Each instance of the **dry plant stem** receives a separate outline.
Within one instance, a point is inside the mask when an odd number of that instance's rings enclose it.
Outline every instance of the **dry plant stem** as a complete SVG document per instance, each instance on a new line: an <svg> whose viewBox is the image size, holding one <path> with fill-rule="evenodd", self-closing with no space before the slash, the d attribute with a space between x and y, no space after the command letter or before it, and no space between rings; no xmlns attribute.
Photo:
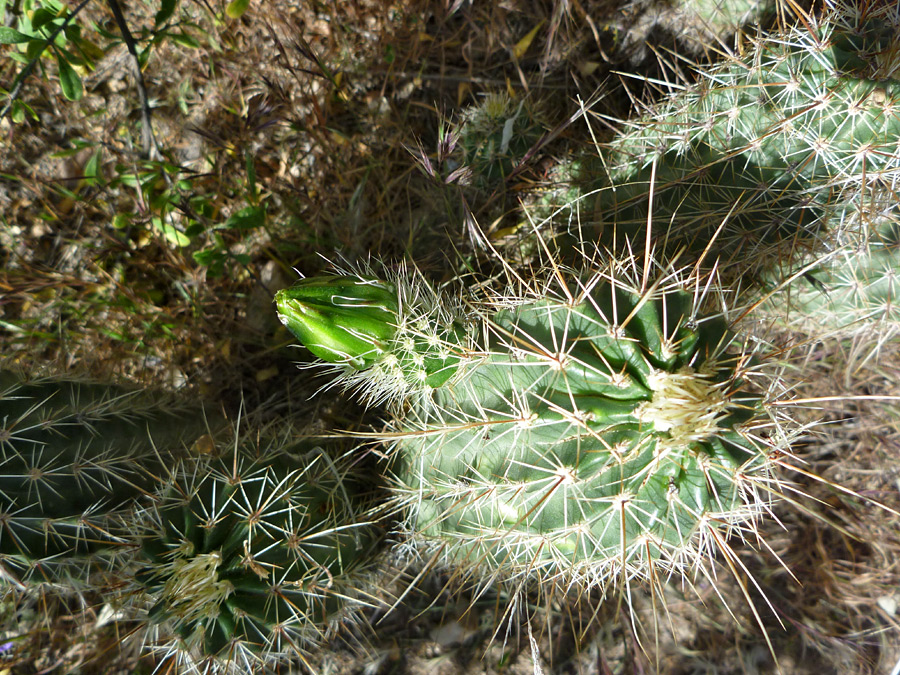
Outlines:
<svg viewBox="0 0 900 675"><path fill-rule="evenodd" d="M83 0L65 19L58 27L46 40L43 48L23 69L16 78L6 104L0 110L0 119L4 118L20 95L25 81L31 74L46 48L67 28L69 24L91 0Z"/></svg>
<svg viewBox="0 0 900 675"><path fill-rule="evenodd" d="M136 44L117 0L106 0L113 14L134 64L135 80L141 106L142 126L142 139L143 155L147 158L153 160L160 158L159 147L152 128L151 111L144 79L136 48Z"/></svg>

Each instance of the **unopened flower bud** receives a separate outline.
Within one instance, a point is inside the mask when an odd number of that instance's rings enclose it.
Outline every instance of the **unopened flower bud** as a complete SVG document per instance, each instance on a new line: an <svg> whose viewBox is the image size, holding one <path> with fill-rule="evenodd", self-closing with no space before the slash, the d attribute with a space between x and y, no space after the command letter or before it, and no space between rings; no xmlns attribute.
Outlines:
<svg viewBox="0 0 900 675"><path fill-rule="evenodd" d="M360 370L366 369L376 362L397 330L398 297L393 285L384 281L356 276L323 276L304 279L291 288L278 291L275 296L279 319L313 354L328 362L346 364Z"/></svg>

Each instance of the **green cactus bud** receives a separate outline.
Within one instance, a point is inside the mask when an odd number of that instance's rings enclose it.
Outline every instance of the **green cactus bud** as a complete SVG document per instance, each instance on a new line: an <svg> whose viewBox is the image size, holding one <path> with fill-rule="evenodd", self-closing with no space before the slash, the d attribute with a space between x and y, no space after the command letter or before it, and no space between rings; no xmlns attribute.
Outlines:
<svg viewBox="0 0 900 675"><path fill-rule="evenodd" d="M411 283L402 267L394 280L382 281L356 275L318 277L305 280L293 288L276 292L276 300L282 321L303 344L324 361L341 365L341 380L347 389L361 389L367 402L399 401L442 385L455 373L461 345L456 318L458 308L442 304L442 299L425 285ZM327 299L308 311L305 299L294 305L294 294L306 297L307 283L313 291L307 295L321 295ZM329 309L332 304L339 305L335 311ZM327 308L318 312L318 305ZM322 347L330 339L330 345Z"/></svg>
<svg viewBox="0 0 900 675"><path fill-rule="evenodd" d="M399 308L396 291L387 282L361 277L322 276L302 280L291 288L279 291L275 298L279 319L312 353L326 361L363 369L369 367L383 354L385 343L393 337L397 329L396 318Z"/></svg>

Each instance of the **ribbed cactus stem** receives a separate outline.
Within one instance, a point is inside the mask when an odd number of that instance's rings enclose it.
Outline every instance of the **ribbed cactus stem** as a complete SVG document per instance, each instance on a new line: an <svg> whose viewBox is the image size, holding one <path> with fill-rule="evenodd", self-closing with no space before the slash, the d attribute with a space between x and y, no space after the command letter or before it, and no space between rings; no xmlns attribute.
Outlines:
<svg viewBox="0 0 900 675"><path fill-rule="evenodd" d="M114 554L128 539L127 514L136 499L155 490L157 478L164 470L164 456L187 455L189 445L218 425L216 415L205 416L201 405L185 403L167 395L60 378L31 379L8 371L0 371L0 558L9 568L19 570L24 579L36 573L39 578L54 578L64 570L84 564L99 551Z"/></svg>
<svg viewBox="0 0 900 675"><path fill-rule="evenodd" d="M753 315L757 320L778 325L817 339L858 339L857 353L864 355L876 353L887 339L900 333L900 246L895 223L860 242L851 242L804 266L793 280L779 285L773 294L764 296L765 300Z"/></svg>
<svg viewBox="0 0 900 675"><path fill-rule="evenodd" d="M745 379L750 359L720 316L704 316L683 284L671 282L645 290L620 278L619 269L579 281L572 278L554 293L549 284L523 294L501 294L488 301L446 302L443 306L467 307L448 334L438 323L421 324L437 304L429 300L425 309L401 302L398 325L415 315L422 338L429 333L455 356L453 373L438 386L401 387L404 398L388 397L394 417L389 434L401 458L394 488L397 501L409 509L408 527L417 541L440 552L446 563L477 568L490 576L520 578L529 576L608 587L617 581L692 570L731 533L752 532L777 486L759 428L767 425L763 395L749 392ZM375 367L411 346L390 341L382 360L352 376L381 378ZM431 298L437 293L420 289L410 297ZM405 285L419 287L425 282L408 280Z"/></svg>
<svg viewBox="0 0 900 675"><path fill-rule="evenodd" d="M527 99L514 100L505 92L486 94L462 112L454 133L459 140L459 146L462 151L462 163L469 171L474 185L486 189L494 189L511 176L536 145L544 131L535 111L533 103Z"/></svg>
<svg viewBox="0 0 900 675"><path fill-rule="evenodd" d="M822 239L837 240L828 230L852 224L880 194L896 190L900 168L900 86L897 77L896 49L891 47L892 34L877 20L847 26L832 17L815 26L791 28L788 33L752 38L741 54L700 73L701 82L678 91L637 122L624 122L624 131L611 141L592 162L594 174L581 193L597 192L571 208L579 212L573 223L555 221L578 240L618 250L642 250L648 234L660 255L687 247L693 256L734 275L763 274L774 268L790 269L800 253L822 249ZM572 243L564 236L564 248Z"/></svg>
<svg viewBox="0 0 900 675"><path fill-rule="evenodd" d="M138 521L143 563L134 583L135 601L147 605L154 628L147 639L148 646L185 672L236 673L268 668L303 653L321 639L336 622L362 606L366 585L364 570L376 556L382 528L372 520L375 492L354 475L348 458L331 460L322 449L297 454L277 444L258 458L254 443L243 439L233 454L176 465Z"/></svg>

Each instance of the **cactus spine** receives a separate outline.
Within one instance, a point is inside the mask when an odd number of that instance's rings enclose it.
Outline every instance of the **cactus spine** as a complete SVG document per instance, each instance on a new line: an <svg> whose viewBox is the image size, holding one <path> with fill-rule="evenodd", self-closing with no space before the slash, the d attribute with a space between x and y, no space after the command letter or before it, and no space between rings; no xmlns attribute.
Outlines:
<svg viewBox="0 0 900 675"><path fill-rule="evenodd" d="M394 279L399 311L390 325L395 331L378 361L362 373L351 369L349 358L337 361L354 383L368 374L374 392L397 380L404 396L390 400L396 417L390 428L402 461L395 488L396 498L410 510L409 526L418 541L441 551L447 563L474 567L499 578L537 577L607 587L615 582L692 569L730 534L751 531L758 516L768 508L770 484L768 451L758 428L766 425L762 398L745 390L748 359L721 317L703 316L686 290L671 283L643 290L622 280L621 269L564 285L555 294L545 287L527 295L505 295L474 305L448 323L445 304L421 283ZM427 362L440 352L453 371L440 384L429 384ZM293 316L282 294L279 311ZM379 363L399 372L387 378ZM421 383L413 396L409 382Z"/></svg>
<svg viewBox="0 0 900 675"><path fill-rule="evenodd" d="M147 640L150 648L186 672L254 672L303 653L328 633L331 626L365 603L365 569L377 551L382 528L367 519L373 492L352 475L347 459L331 460L320 447L297 456L290 449L264 448L263 457L256 454L254 444L244 441L228 456L178 466L141 516L142 567L135 577L136 597L146 605L152 628Z"/></svg>
<svg viewBox="0 0 900 675"><path fill-rule="evenodd" d="M622 250L625 240L642 249L648 226L659 250L675 250L685 246L723 267L734 264L735 274L757 273L782 265L788 267L799 251L819 249L826 227L839 228L851 222L879 192L895 187L900 149L900 84L889 66L880 69L871 65L889 60L891 35L875 20L855 25L833 19L817 25L815 33L800 29L754 40L743 56L733 56L726 63L701 74L702 82L675 94L608 144L592 188L599 191L589 206L581 204L578 239Z"/></svg>
<svg viewBox="0 0 900 675"><path fill-rule="evenodd" d="M0 558L4 566L17 571L25 580L31 576L52 580L64 573L78 577L78 567L100 552L111 555L124 547L128 530L124 520L135 499L152 491L163 466L159 451L178 454L217 423L213 418L206 420L200 407L179 405L169 397L115 387L57 378L30 380L9 371L0 371L0 458L2 465L0 488Z"/></svg>

